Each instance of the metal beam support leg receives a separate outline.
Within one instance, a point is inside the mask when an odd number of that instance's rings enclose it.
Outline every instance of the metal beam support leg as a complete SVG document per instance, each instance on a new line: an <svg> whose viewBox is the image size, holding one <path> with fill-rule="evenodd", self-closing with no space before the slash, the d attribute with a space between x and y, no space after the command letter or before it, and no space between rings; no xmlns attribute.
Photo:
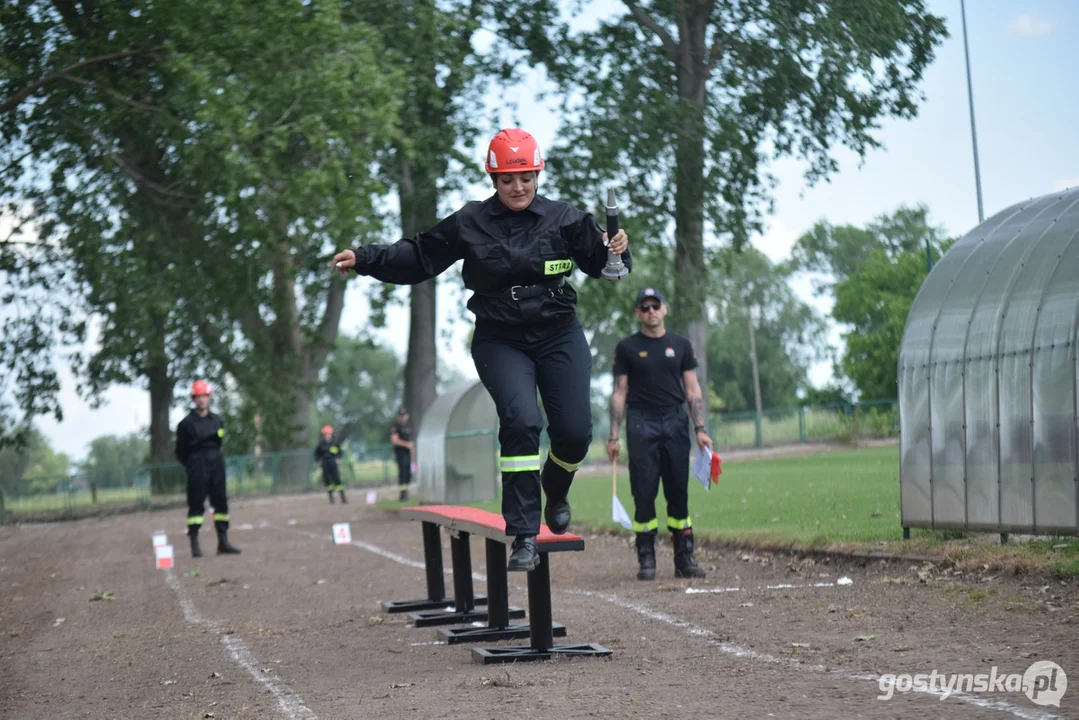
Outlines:
<svg viewBox="0 0 1079 720"><path fill-rule="evenodd" d="M437 610L456 605L456 598L445 596L444 571L440 530L437 524L424 521L422 526L427 594L426 600L383 601L382 605L384 612L396 613ZM472 599L473 607L485 604L487 599L483 596L474 597ZM469 578L471 573L471 563L469 559ZM469 593L471 596L471 581L469 581Z"/></svg>
<svg viewBox="0 0 1079 720"><path fill-rule="evenodd" d="M506 546L501 542L487 538L485 543L488 595L488 624L483 627L440 628L436 637L448 644L457 644L467 641L495 642L514 639L526 639L530 637L531 629L529 623L510 624L511 612L517 617L523 617L524 613L518 608L510 608L508 601L508 584ZM566 636L566 629L562 624L552 623L553 636L562 637Z"/></svg>

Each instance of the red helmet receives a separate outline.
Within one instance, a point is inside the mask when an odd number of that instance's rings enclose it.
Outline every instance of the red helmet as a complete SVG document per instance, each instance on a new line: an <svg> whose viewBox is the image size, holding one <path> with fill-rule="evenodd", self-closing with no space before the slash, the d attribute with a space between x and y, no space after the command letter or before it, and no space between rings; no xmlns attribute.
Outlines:
<svg viewBox="0 0 1079 720"><path fill-rule="evenodd" d="M333 432L333 427L329 425L326 425L322 427L321 431L323 434L328 433L332 434Z"/></svg>
<svg viewBox="0 0 1079 720"><path fill-rule="evenodd" d="M199 395L213 395L208 384L205 380L196 380L191 387L191 397L193 398Z"/></svg>
<svg viewBox="0 0 1079 720"><path fill-rule="evenodd" d="M502 129L490 142L485 167L487 173L504 173L538 171L543 169L545 165L537 142L531 134L519 128Z"/></svg>

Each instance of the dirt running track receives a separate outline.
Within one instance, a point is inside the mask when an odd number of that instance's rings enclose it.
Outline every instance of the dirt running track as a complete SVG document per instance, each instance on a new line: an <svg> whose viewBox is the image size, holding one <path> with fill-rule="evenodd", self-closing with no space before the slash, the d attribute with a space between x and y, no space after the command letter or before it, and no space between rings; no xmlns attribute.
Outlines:
<svg viewBox="0 0 1079 720"><path fill-rule="evenodd" d="M636 582L634 552L625 537L589 537L587 551L553 557L554 619L567 625L570 641L599 642L613 649L614 657L496 666L473 665L468 646L434 645L435 630L409 627L405 617L380 613L378 601L423 596L419 525L354 504L329 506L323 496L238 502L232 512L242 556L190 559L184 547L182 510L57 524L0 528L0 718L282 718L289 720L353 718L575 718L580 717L821 718L1024 718L1079 717L1079 594L1075 583L929 574L923 584L911 563L821 561L716 550L700 553L709 579L693 583L673 579L670 545L663 543L657 583ZM897 693L890 701L877 700L881 673L980 673L1021 673L1035 660L1053 660L1073 676L1060 708L1034 705L1022 692L971 693L943 700L924 692ZM150 534L163 526L179 552L173 571L154 569ZM354 546L334 546L329 539L331 522L351 520ZM527 606L523 577L511 575L511 604ZM482 543L474 539L473 570L484 572ZM686 594L687 588L738 590ZM849 587L832 584L843 575L854 581Z"/></svg>

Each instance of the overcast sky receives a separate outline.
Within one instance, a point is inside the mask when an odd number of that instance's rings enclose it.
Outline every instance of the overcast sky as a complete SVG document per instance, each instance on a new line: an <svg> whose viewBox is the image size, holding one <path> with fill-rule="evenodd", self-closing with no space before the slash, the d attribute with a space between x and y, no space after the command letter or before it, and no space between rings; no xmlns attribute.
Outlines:
<svg viewBox="0 0 1079 720"><path fill-rule="evenodd" d="M967 15L985 213L987 217L1017 201L1079 185L1079 143L1076 139L1079 69L1073 50L1079 46L1079 3L1069 0L968 0ZM776 262L788 256L795 239L821 218L836 224L862 224L903 204L925 203L931 209L931 220L957 236L978 224L959 6L959 0L929 0L930 11L946 17L951 36L938 51L937 61L928 69L923 85L926 98L915 121L885 123L879 136L885 147L869 155L862 166L854 154L839 150L840 171L827 182L808 189L802 178L804 168L794 162L779 162L773 169L778 178L775 213L766 232L752 243ZM94 411L79 399L73 379L65 372L62 393L65 422L40 419L37 424L59 450L81 459L90 440L102 434L141 431L148 425L149 401L144 388L118 386L107 392L107 405ZM439 294L440 364L475 378L465 344L467 325L459 321L461 292L457 283L442 283ZM498 90L519 103L519 114L545 149L556 137L559 119L553 103L536 102L532 93L543 88L542 75L534 72L521 87ZM368 295L375 287L369 278L352 279L341 330L351 334L368 327ZM391 309L386 328L373 333L404 357L408 332L407 306ZM596 0L583 20L622 11L619 0ZM808 281L799 281L795 290L825 314L831 303L813 296ZM810 379L819 386L832 376L828 362L813 367ZM480 164L488 138L476 138L473 155ZM467 199L483 199L490 189L477 185ZM841 343L838 331L832 331L832 343ZM175 410L175 422L185 411ZM507 112L502 122L513 123Z"/></svg>

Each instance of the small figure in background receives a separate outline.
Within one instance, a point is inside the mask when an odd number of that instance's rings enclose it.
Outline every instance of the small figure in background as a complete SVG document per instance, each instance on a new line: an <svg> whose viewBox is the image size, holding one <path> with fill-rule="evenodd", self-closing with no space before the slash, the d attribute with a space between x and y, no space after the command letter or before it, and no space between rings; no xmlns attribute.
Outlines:
<svg viewBox="0 0 1079 720"><path fill-rule="evenodd" d="M212 508L214 524L218 539L218 554L238 554L242 551L228 542L229 515L226 488L226 469L221 449L225 432L221 417L209 410L211 392L207 381L199 380L193 383L190 393L196 407L177 425L175 454L187 473L188 533L193 557L202 557L198 535L204 520L205 503L208 496Z"/></svg>
<svg viewBox="0 0 1079 720"><path fill-rule="evenodd" d="M396 423L391 427L390 440L394 448L395 459L398 467L398 481L400 492L399 499L403 501L408 500L408 489L415 466L415 445L412 439L412 429L409 423L409 413L406 407L402 407L398 410Z"/></svg>
<svg viewBox="0 0 1079 720"><path fill-rule="evenodd" d="M338 492L343 504L347 504L344 488L340 478L339 464L341 459L341 448L334 440L333 434L334 430L332 426L326 424L321 430L321 439L314 452L315 460L319 463L322 470L324 484L326 487L330 503L334 503L334 491Z"/></svg>

